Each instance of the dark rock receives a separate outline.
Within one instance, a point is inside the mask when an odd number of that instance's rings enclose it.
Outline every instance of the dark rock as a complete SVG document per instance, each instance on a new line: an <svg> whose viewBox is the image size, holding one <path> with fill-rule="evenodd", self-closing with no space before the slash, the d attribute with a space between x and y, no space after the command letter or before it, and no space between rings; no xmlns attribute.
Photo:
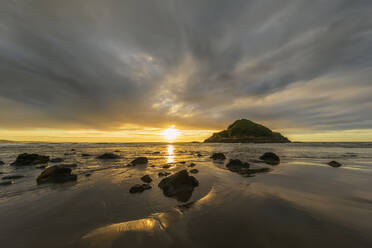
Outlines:
<svg viewBox="0 0 372 248"><path fill-rule="evenodd" d="M49 156L34 154L23 153L23 154L18 155L17 159L10 165L17 166L28 166L46 163L50 162L49 161Z"/></svg>
<svg viewBox="0 0 372 248"><path fill-rule="evenodd" d="M182 161L178 163L182 164L185 164L187 162L184 161Z"/></svg>
<svg viewBox="0 0 372 248"><path fill-rule="evenodd" d="M260 158L262 160L266 163L270 165L278 165L280 163L280 159L275 153L269 152L267 152L263 154Z"/></svg>
<svg viewBox="0 0 372 248"><path fill-rule="evenodd" d="M210 143L289 143L290 141L279 133L273 132L269 128L246 119L242 119L236 121L227 128L227 129L217 133L215 133L209 138L203 142Z"/></svg>
<svg viewBox="0 0 372 248"><path fill-rule="evenodd" d="M112 153L105 153L96 157L99 159L116 159L120 158L120 156L116 154Z"/></svg>
<svg viewBox="0 0 372 248"><path fill-rule="evenodd" d="M120 150L116 150L113 152L122 152Z"/></svg>
<svg viewBox="0 0 372 248"><path fill-rule="evenodd" d="M91 173L87 173L86 172L85 177L90 177L91 175Z"/></svg>
<svg viewBox="0 0 372 248"><path fill-rule="evenodd" d="M63 161L63 159L61 158L54 158L50 160L50 162L55 163L59 163Z"/></svg>
<svg viewBox="0 0 372 248"><path fill-rule="evenodd" d="M154 155L160 154L160 152L156 151L158 152L153 152Z"/></svg>
<svg viewBox="0 0 372 248"><path fill-rule="evenodd" d="M60 165L56 165L50 167L46 169L38 176L37 180L37 184L48 183L61 183L69 181L76 181L77 179L77 175L71 173L71 168L64 167Z"/></svg>
<svg viewBox="0 0 372 248"><path fill-rule="evenodd" d="M148 183L152 182L152 178L148 175L143 175L145 176L141 177L141 180L146 183Z"/></svg>
<svg viewBox="0 0 372 248"><path fill-rule="evenodd" d="M193 176L189 176L187 170L183 170L163 179L157 186L163 190L163 194L168 197L175 197L178 201L185 202L190 198L194 189L194 187L198 187L199 183Z"/></svg>
<svg viewBox="0 0 372 248"><path fill-rule="evenodd" d="M77 151L75 149L71 149L71 151Z"/></svg>
<svg viewBox="0 0 372 248"><path fill-rule="evenodd" d="M166 172L159 172L158 175L160 177L162 177L170 175L172 173Z"/></svg>
<svg viewBox="0 0 372 248"><path fill-rule="evenodd" d="M147 164L148 163L148 159L145 157L139 157L137 158L136 158L132 161L130 162L129 166L134 166L143 164Z"/></svg>
<svg viewBox="0 0 372 248"><path fill-rule="evenodd" d="M222 153L213 153L213 155L209 158L212 158L214 160L225 160L226 158L224 154Z"/></svg>
<svg viewBox="0 0 372 248"><path fill-rule="evenodd" d="M196 166L196 164L195 163L191 163L189 164L191 165L187 166L191 168Z"/></svg>
<svg viewBox="0 0 372 248"><path fill-rule="evenodd" d="M204 156L200 153L197 153L198 158L199 157L201 157Z"/></svg>
<svg viewBox="0 0 372 248"><path fill-rule="evenodd" d="M12 175L10 176L6 176L2 177L2 180L8 180L15 179L19 179L25 177L22 175Z"/></svg>
<svg viewBox="0 0 372 248"><path fill-rule="evenodd" d="M12 181L3 181L5 182L0 182L0 186L6 186L14 184L14 182Z"/></svg>
<svg viewBox="0 0 372 248"><path fill-rule="evenodd" d="M249 168L250 166L250 164L245 162L240 161L242 160L236 159L230 159L230 160L227 164L226 166L229 170L234 172L238 172L242 169L245 168Z"/></svg>
<svg viewBox="0 0 372 248"><path fill-rule="evenodd" d="M171 165L163 165L162 168L167 169L171 167Z"/></svg>
<svg viewBox="0 0 372 248"><path fill-rule="evenodd" d="M332 161L327 164L330 166L336 168L341 166L343 165L336 161Z"/></svg>
<svg viewBox="0 0 372 248"><path fill-rule="evenodd" d="M189 171L191 172L189 173L191 173L195 174L199 172L198 169L193 169Z"/></svg>
<svg viewBox="0 0 372 248"><path fill-rule="evenodd" d="M259 173L266 173L271 171L271 169L269 168L263 167L265 168L260 168L254 169L244 168L238 171L239 174L243 175L247 175L247 176Z"/></svg>
<svg viewBox="0 0 372 248"><path fill-rule="evenodd" d="M130 194L131 193L141 193L146 190L148 190L152 188L150 185L146 184L137 184L133 186L129 189Z"/></svg>
<svg viewBox="0 0 372 248"><path fill-rule="evenodd" d="M84 157L88 157L92 155L86 153L82 153L81 156Z"/></svg>
<svg viewBox="0 0 372 248"><path fill-rule="evenodd" d="M0 165L4 165L5 163L4 162L0 160Z"/></svg>

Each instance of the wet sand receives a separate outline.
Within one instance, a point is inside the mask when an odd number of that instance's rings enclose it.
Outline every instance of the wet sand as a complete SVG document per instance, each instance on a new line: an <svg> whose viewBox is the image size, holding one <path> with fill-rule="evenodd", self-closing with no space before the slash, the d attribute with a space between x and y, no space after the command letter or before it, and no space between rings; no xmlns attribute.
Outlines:
<svg viewBox="0 0 372 248"><path fill-rule="evenodd" d="M284 158L282 163L269 172L251 177L245 177L227 170L222 163L213 163L206 155L199 159L193 157L182 164L173 157L172 167L166 170L173 172L186 168L190 162L196 162L199 173L194 175L201 185L196 187L190 200L186 204L165 196L157 186L161 179L157 175L159 171L166 171L161 166L163 162L156 164L154 159L149 161L155 167L147 166L128 168L120 166L96 171L89 177L79 177L79 181L55 185L45 185L25 192L2 198L0 205L0 240L4 247L196 247L372 247L372 239L370 235L372 216L372 204L371 175L370 171L357 169L353 166L346 166L336 169L325 165ZM154 180L151 184L153 188L140 194L129 194L128 190L133 185L140 182L139 178L148 173ZM234 154L241 157L242 153Z"/></svg>

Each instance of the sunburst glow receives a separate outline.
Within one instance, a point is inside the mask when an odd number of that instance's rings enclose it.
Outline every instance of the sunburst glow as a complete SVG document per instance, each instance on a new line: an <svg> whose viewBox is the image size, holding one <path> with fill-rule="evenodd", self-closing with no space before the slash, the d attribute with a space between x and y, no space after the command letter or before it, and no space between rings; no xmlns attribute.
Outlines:
<svg viewBox="0 0 372 248"><path fill-rule="evenodd" d="M162 133L165 139L169 141L173 141L178 137L179 133L175 128L171 127L163 131L163 133Z"/></svg>

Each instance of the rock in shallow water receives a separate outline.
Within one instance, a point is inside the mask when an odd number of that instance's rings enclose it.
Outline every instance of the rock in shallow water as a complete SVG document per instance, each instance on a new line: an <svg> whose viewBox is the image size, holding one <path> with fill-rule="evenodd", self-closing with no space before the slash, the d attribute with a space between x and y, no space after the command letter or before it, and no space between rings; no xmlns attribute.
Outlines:
<svg viewBox="0 0 372 248"><path fill-rule="evenodd" d="M0 186L6 186L11 185L15 182L11 181L6 181L4 182L0 182Z"/></svg>
<svg viewBox="0 0 372 248"><path fill-rule="evenodd" d="M214 160L225 160L226 158L224 154L222 153L213 153L213 155L209 158L212 158Z"/></svg>
<svg viewBox="0 0 372 248"><path fill-rule="evenodd" d="M341 166L343 165L336 161L332 161L327 164L330 166L336 168Z"/></svg>
<svg viewBox="0 0 372 248"><path fill-rule="evenodd" d="M230 159L230 160L226 166L230 171L232 171L237 172L243 168L249 168L250 166L250 164L245 162L240 161L242 160L236 159Z"/></svg>
<svg viewBox="0 0 372 248"><path fill-rule="evenodd" d="M160 177L164 177L169 175L172 173L166 172L159 172L158 175Z"/></svg>
<svg viewBox="0 0 372 248"><path fill-rule="evenodd" d="M190 172L191 173L195 174L199 172L199 170L197 169L191 169Z"/></svg>
<svg viewBox="0 0 372 248"><path fill-rule="evenodd" d="M50 162L55 163L59 163L63 161L63 159L61 158L54 158L50 160Z"/></svg>
<svg viewBox="0 0 372 248"><path fill-rule="evenodd" d="M116 154L112 153L105 153L96 157L99 159L116 159L120 158L120 156Z"/></svg>
<svg viewBox="0 0 372 248"><path fill-rule="evenodd" d="M4 165L5 163L4 162L0 160L0 165Z"/></svg>
<svg viewBox="0 0 372 248"><path fill-rule="evenodd" d="M137 184L133 186L129 189L130 194L131 193L141 193L146 190L148 190L152 188L149 184Z"/></svg>
<svg viewBox="0 0 372 248"><path fill-rule="evenodd" d="M158 187L162 189L165 196L170 197L175 197L178 201L185 202L189 200L195 187L196 187L200 184L199 183L194 176L189 176L187 170L183 170L173 175L163 179L158 185Z"/></svg>
<svg viewBox="0 0 372 248"><path fill-rule="evenodd" d="M50 167L46 169L38 176L37 180L37 184L48 183L61 183L69 181L76 181L77 179L77 175L71 173L71 168L64 167L60 165L56 165Z"/></svg>
<svg viewBox="0 0 372 248"><path fill-rule="evenodd" d="M17 159L10 165L17 166L28 166L46 163L50 162L49 161L49 156L34 154L23 153L23 154L18 155Z"/></svg>
<svg viewBox="0 0 372 248"><path fill-rule="evenodd" d="M270 165L278 165L280 163L280 159L275 153L271 152L267 152L263 154L260 158L262 160L266 163Z"/></svg>
<svg viewBox="0 0 372 248"><path fill-rule="evenodd" d="M145 157L139 157L137 158L130 162L131 163L127 166L134 166L143 164L147 164L148 163L148 159Z"/></svg>
<svg viewBox="0 0 372 248"><path fill-rule="evenodd" d="M141 177L141 180L146 183L148 183L152 182L152 178L148 175L143 175L145 176Z"/></svg>

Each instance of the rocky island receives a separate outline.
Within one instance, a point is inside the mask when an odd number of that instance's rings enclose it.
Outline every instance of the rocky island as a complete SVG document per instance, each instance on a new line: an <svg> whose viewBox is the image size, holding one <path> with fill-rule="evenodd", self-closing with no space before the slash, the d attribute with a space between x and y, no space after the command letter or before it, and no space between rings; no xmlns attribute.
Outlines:
<svg viewBox="0 0 372 248"><path fill-rule="evenodd" d="M251 121L246 119L242 119L236 121L227 128L227 129L217 133L215 133L210 137L203 142L207 143L290 143L290 140L279 133L275 132L264 126Z"/></svg>

